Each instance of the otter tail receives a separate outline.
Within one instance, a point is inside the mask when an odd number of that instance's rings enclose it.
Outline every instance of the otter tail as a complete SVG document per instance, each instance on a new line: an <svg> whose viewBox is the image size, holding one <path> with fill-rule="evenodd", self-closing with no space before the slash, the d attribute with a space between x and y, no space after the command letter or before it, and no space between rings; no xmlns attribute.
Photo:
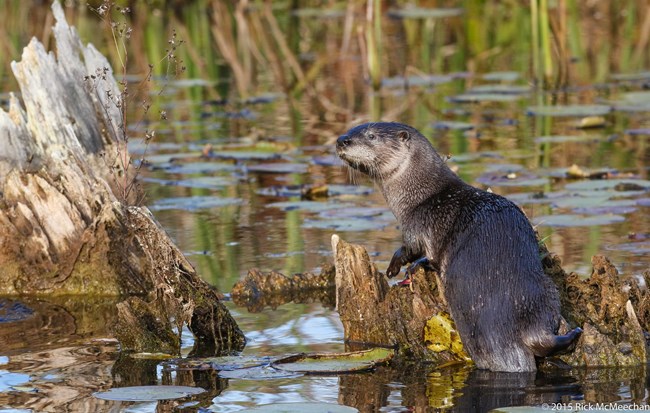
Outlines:
<svg viewBox="0 0 650 413"><path fill-rule="evenodd" d="M537 357L544 357L560 353L569 349L577 342L583 331L579 326L564 335L549 335L545 337L531 337L527 340L525 340L527 345Z"/></svg>

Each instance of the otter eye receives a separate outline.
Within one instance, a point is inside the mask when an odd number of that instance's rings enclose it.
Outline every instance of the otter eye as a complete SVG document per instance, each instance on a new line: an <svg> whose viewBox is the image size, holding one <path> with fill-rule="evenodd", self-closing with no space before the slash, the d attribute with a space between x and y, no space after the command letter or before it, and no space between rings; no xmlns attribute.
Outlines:
<svg viewBox="0 0 650 413"><path fill-rule="evenodd" d="M373 140L375 139L375 135L372 133L371 133L367 135L368 139Z"/></svg>

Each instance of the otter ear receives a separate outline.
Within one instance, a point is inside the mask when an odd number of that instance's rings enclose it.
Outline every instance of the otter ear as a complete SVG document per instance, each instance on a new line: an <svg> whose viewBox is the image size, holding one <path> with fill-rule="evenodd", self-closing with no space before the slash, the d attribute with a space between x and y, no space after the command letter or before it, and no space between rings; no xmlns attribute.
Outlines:
<svg viewBox="0 0 650 413"><path fill-rule="evenodd" d="M406 142L410 140L411 137L408 131L403 130L398 132L397 136L402 142Z"/></svg>
<svg viewBox="0 0 650 413"><path fill-rule="evenodd" d="M397 133L397 136L400 141L401 142L405 144L407 148L410 148L410 141L411 137L408 131L402 130Z"/></svg>

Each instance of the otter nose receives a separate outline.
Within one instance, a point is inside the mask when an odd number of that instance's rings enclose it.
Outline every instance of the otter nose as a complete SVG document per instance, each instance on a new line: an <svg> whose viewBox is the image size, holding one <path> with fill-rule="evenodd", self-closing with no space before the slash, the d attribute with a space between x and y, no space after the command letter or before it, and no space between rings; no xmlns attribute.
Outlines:
<svg viewBox="0 0 650 413"><path fill-rule="evenodd" d="M350 136L346 135L341 135L337 140L337 147L341 148L347 146L351 143L351 140Z"/></svg>

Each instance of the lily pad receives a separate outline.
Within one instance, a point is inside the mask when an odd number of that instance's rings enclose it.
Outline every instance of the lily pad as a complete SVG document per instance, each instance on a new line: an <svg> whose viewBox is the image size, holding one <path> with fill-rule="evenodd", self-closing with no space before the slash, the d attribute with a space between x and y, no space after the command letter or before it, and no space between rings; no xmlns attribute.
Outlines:
<svg viewBox="0 0 650 413"><path fill-rule="evenodd" d="M629 73L613 74L610 76L612 80L623 81L636 81L650 79L650 71L646 71L642 72L634 73Z"/></svg>
<svg viewBox="0 0 650 413"><path fill-rule="evenodd" d="M320 229L338 231L359 231L380 230L391 224L389 221L372 219L354 218L348 218L346 219L328 219L324 220L308 219L304 221L302 226L305 228Z"/></svg>
<svg viewBox="0 0 650 413"><path fill-rule="evenodd" d="M247 168L249 172L270 173L276 173L280 174L291 173L306 173L308 170L308 165L304 164L296 163L268 163L266 164L251 165Z"/></svg>
<svg viewBox="0 0 650 413"><path fill-rule="evenodd" d="M383 88L394 88L417 87L433 86L448 83L454 79L453 76L447 75L424 74L422 75L396 76L394 77L383 78L381 82Z"/></svg>
<svg viewBox="0 0 650 413"><path fill-rule="evenodd" d="M500 186L504 187L517 186L537 186L546 185L549 181L549 179L545 177L539 177L530 173L520 172L512 172L508 173L496 172L488 172L478 177L477 181L485 185L492 186Z"/></svg>
<svg viewBox="0 0 650 413"><path fill-rule="evenodd" d="M270 203L266 205L268 207L279 208L286 211L296 210L300 210L312 212L318 212L330 209L335 209L349 207L354 205L350 204L345 204L329 202L305 201L287 201L283 202Z"/></svg>
<svg viewBox="0 0 650 413"><path fill-rule="evenodd" d="M260 380L279 379L301 377L303 373L278 369L267 365L262 366L240 369L218 371L219 377L233 379L256 380Z"/></svg>
<svg viewBox="0 0 650 413"><path fill-rule="evenodd" d="M401 9L393 9L388 11L388 15L392 17L407 19L431 19L452 17L461 15L463 13L463 9L459 8L432 8L410 7L406 7Z"/></svg>
<svg viewBox="0 0 650 413"><path fill-rule="evenodd" d="M533 219L533 223L536 225L551 227L570 227L606 225L625 221L625 217L618 215L611 214L586 216L574 214L557 214L559 215L540 216Z"/></svg>
<svg viewBox="0 0 650 413"><path fill-rule="evenodd" d="M240 205L243 203L243 199L231 198L225 198L214 196L195 196L191 197L184 197L166 198L155 201L149 208L155 211L178 209L192 211L203 209L216 208L224 207L234 205Z"/></svg>
<svg viewBox="0 0 650 413"><path fill-rule="evenodd" d="M312 373L341 373L363 371L371 369L377 365L390 361L394 355L393 349L377 348L368 350L343 353L318 353L302 354L291 356L275 361L272 366L284 370L309 374Z"/></svg>
<svg viewBox="0 0 650 413"><path fill-rule="evenodd" d="M192 158L196 158L198 159L201 155L201 153L195 152L184 152L182 153L154 154L149 154L145 156L145 161L149 163L154 165L161 164L170 164L176 160L180 160Z"/></svg>
<svg viewBox="0 0 650 413"><path fill-rule="evenodd" d="M248 355L246 356L232 356L214 357L190 359L171 360L164 365L167 367L173 369L177 367L185 369L189 368L194 369L211 369L219 371L229 371L269 365L274 359L274 358L266 356L263 357Z"/></svg>
<svg viewBox="0 0 650 413"><path fill-rule="evenodd" d="M320 156L314 156L312 159L312 163L316 165L327 166L340 166L345 164L338 156L334 155L322 155Z"/></svg>
<svg viewBox="0 0 650 413"><path fill-rule="evenodd" d="M634 92L630 92L624 93L619 96L619 99L613 102L614 110L624 112L643 112L650 111L650 91L636 91Z"/></svg>
<svg viewBox="0 0 650 413"><path fill-rule="evenodd" d="M517 94L495 93L471 93L467 93L459 94L460 95L451 96L447 98L450 102L459 103L466 103L489 102L510 102L518 100L524 96Z"/></svg>
<svg viewBox="0 0 650 413"><path fill-rule="evenodd" d="M556 105L552 106L532 106L527 109L527 114L534 116L565 117L576 117L599 116L605 115L611 112L611 107L606 105Z"/></svg>
<svg viewBox="0 0 650 413"><path fill-rule="evenodd" d="M453 130L471 130L475 126L470 123L458 121L441 121L433 124L434 129Z"/></svg>
<svg viewBox="0 0 650 413"><path fill-rule="evenodd" d="M160 385L158 386L139 386L115 388L110 389L104 392L96 392L92 395L99 399L115 401L149 401L168 400L182 398L203 393L205 390L199 387Z"/></svg>
<svg viewBox="0 0 650 413"><path fill-rule="evenodd" d="M233 184L235 179L228 177L204 176L191 178L178 180L170 180L146 177L142 178L142 181L167 186L176 186L193 188L214 189L220 189Z"/></svg>
<svg viewBox="0 0 650 413"><path fill-rule="evenodd" d="M582 135L576 136L566 135L553 135L549 136L543 136L535 138L534 141L537 143L559 143L574 142L597 141L602 140L602 137L595 135Z"/></svg>
<svg viewBox="0 0 650 413"><path fill-rule="evenodd" d="M232 171L236 169L236 167L229 163L207 162L190 162L186 163L174 163L162 166L167 172L177 174L203 174L227 171Z"/></svg>
<svg viewBox="0 0 650 413"><path fill-rule="evenodd" d="M335 218L339 219L354 218L369 218L391 216L393 215L388 208L376 207L350 207L348 208L340 208L323 211L319 215L324 218Z"/></svg>
<svg viewBox="0 0 650 413"><path fill-rule="evenodd" d="M529 86L521 85L497 84L488 84L476 86L466 91L466 93L471 94L484 94L488 93L493 94L527 94L531 92L531 88Z"/></svg>
<svg viewBox="0 0 650 413"><path fill-rule="evenodd" d="M610 190L614 190L622 185L631 184L646 190L650 190L650 180L632 179L604 179L602 180L595 180L579 181L570 183L565 186L566 190L585 191Z"/></svg>
<svg viewBox="0 0 650 413"><path fill-rule="evenodd" d="M211 155L212 157L217 158L224 159L247 160L272 160L281 158L280 154L276 152L264 151L246 151L224 150L215 150Z"/></svg>
<svg viewBox="0 0 650 413"><path fill-rule="evenodd" d="M357 413L358 409L347 406L329 403L307 402L302 402L300 403L281 403L261 405L253 408L237 411L240 413Z"/></svg>
<svg viewBox="0 0 650 413"><path fill-rule="evenodd" d="M646 136L650 135L650 128L639 128L635 129L626 129L624 133L629 135L636 136Z"/></svg>
<svg viewBox="0 0 650 413"><path fill-rule="evenodd" d="M650 241L643 241L641 242L634 242L618 244L614 244L610 245L607 249L611 250L622 251L628 252L634 254L646 254L650 253Z"/></svg>
<svg viewBox="0 0 650 413"><path fill-rule="evenodd" d="M609 201L613 194L588 192L579 192L577 193L569 193L564 197L555 199L552 203L555 208L591 208L601 206L606 202Z"/></svg>
<svg viewBox="0 0 650 413"><path fill-rule="evenodd" d="M518 72L510 71L501 71L499 72L495 72L487 73L482 76L483 79L489 81L497 81L512 82L517 80L520 78L520 74Z"/></svg>
<svg viewBox="0 0 650 413"><path fill-rule="evenodd" d="M374 189L370 187L361 185L328 185L329 194L335 196L344 195L363 196L368 195L374 192Z"/></svg>

